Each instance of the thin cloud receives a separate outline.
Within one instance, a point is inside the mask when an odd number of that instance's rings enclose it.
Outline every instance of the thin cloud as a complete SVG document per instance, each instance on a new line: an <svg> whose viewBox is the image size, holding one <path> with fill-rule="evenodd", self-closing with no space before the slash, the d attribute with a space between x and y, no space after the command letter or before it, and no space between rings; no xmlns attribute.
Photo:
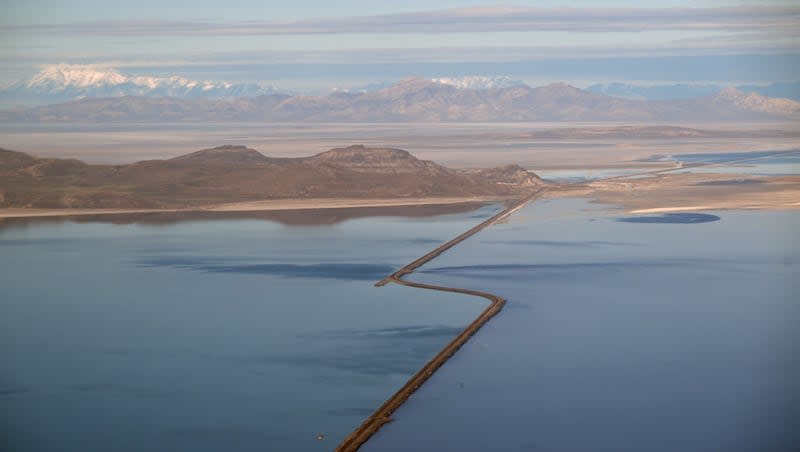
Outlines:
<svg viewBox="0 0 800 452"><path fill-rule="evenodd" d="M157 67L170 66L177 67L261 64L267 61L272 65L289 64L356 64L453 63L495 63L572 58L592 59L611 58L648 58L678 56L753 55L794 55L796 48L795 43L777 40L769 41L765 35L753 36L747 35L740 40L725 36L685 39L662 43L614 45L454 47L418 48L361 48L317 50L276 50L185 52L155 56L142 51L123 54L119 52L98 51L89 56L85 50L75 54L41 55L27 53L0 55L0 63L5 67L27 67L52 64L54 60L71 62L79 64L97 64L110 67Z"/></svg>
<svg viewBox="0 0 800 452"><path fill-rule="evenodd" d="M779 30L788 34L796 34L800 26L800 7L785 7L660 8L609 9L605 8L548 8L489 7L456 9L334 19L305 20L292 22L247 21L241 22L181 21L99 21L64 24L9 25L0 27L0 33L10 34L17 33L69 35L136 36L235 36L364 33L433 33L559 31L580 32L640 32L664 30L682 30L744 32Z"/></svg>

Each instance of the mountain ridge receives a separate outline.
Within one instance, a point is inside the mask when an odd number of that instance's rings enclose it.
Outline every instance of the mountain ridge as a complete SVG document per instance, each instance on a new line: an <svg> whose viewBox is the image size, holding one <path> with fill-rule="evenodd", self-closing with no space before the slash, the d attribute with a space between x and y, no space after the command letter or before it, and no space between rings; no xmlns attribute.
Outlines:
<svg viewBox="0 0 800 452"><path fill-rule="evenodd" d="M487 196L516 197L542 182L536 175L514 165L483 170L459 171L444 167L432 161L421 160L404 150L389 148L376 148L354 145L300 158L272 158L245 146L224 146L202 150L167 160L148 160L122 165L91 165L77 160L37 158L25 153L0 149L0 207L71 208L181 208L272 199L460 197Z"/></svg>
<svg viewBox="0 0 800 452"><path fill-rule="evenodd" d="M8 122L60 122L181 121L191 122L214 121L275 121L362 122L480 122L503 121L603 121L732 120L784 119L800 117L800 103L789 99L776 99L728 88L713 95L698 98L658 101L625 99L579 89L566 83L556 83L534 88L524 85L484 89L466 89L412 76L388 87L363 93L336 92L322 96L274 94L228 99L180 99L172 97L150 98L133 96L110 98L88 98L61 104L0 112L0 120Z"/></svg>
<svg viewBox="0 0 800 452"><path fill-rule="evenodd" d="M7 104L15 105L19 104L42 105L71 101L83 98L138 96L155 97L173 97L190 99L201 98L217 98L255 96L283 92L271 86L265 86L253 83L232 83L223 81L193 80L178 76L152 76L126 75L112 68L88 65L55 64L46 66L27 80L22 80L0 90L0 105Z"/></svg>

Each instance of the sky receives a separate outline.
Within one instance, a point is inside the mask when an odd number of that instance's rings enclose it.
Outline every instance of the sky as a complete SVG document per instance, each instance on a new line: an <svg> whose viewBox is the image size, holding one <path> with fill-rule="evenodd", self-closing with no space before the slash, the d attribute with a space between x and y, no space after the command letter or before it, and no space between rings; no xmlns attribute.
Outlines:
<svg viewBox="0 0 800 452"><path fill-rule="evenodd" d="M180 75L188 78L262 83L293 90L345 88L397 80L410 76L453 77L468 75L505 76L535 84L562 80L579 86L607 81L723 83L794 81L800 65L797 46L800 29L800 8L795 1L679 0L617 1L519 1L506 5L483 1L421 0L390 2L367 0L296 0L290 1L220 0L115 2L108 0L0 0L0 83L6 84L29 77L45 66L55 64L87 64L113 68L130 75Z"/></svg>

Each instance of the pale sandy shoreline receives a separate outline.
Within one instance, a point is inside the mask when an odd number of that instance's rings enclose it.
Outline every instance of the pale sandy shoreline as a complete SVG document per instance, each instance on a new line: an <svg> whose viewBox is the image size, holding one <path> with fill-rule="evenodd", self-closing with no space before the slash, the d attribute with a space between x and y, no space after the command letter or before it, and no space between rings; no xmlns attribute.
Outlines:
<svg viewBox="0 0 800 452"><path fill-rule="evenodd" d="M672 206L629 210L628 212L634 214L661 213L678 212L704 211L709 210L782 210L787 209L800 208L800 201L795 202L779 203L772 202L752 203L724 203L703 205L683 206Z"/></svg>
<svg viewBox="0 0 800 452"><path fill-rule="evenodd" d="M106 209L72 208L41 209L37 208L0 208L0 218L23 218L101 215L182 212L251 212L326 209L392 207L423 206L448 205L468 203L483 203L508 201L510 197L498 197L442 197L408 198L359 199L351 198L311 199L291 199L271 200L231 203L180 209Z"/></svg>
<svg viewBox="0 0 800 452"><path fill-rule="evenodd" d="M768 177L722 174L690 174L664 174L644 179L630 179L598 180L581 184L563 185L548 191L545 198L586 198L595 203L632 214L649 214L713 210L780 210L800 208L800 176L772 176ZM704 185L704 183L731 180L752 182L750 184Z"/></svg>

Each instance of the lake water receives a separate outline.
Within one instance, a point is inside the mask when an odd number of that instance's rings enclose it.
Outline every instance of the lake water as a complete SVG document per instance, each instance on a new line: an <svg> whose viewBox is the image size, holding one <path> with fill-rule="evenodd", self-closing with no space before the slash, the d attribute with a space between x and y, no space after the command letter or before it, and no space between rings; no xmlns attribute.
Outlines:
<svg viewBox="0 0 800 452"><path fill-rule="evenodd" d="M800 211L717 211L692 214L652 215L635 220L580 200L539 201L517 212L507 224L497 224L479 233L409 276L414 281L484 290L507 297L507 305L395 413L395 422L386 425L366 444L365 451L704 451L796 451L800 366L797 356L800 282Z"/></svg>
<svg viewBox="0 0 800 452"><path fill-rule="evenodd" d="M265 220L231 220L188 222L162 225L55 222L13 223L0 229L0 413L2 450L49 451L194 451L247 450L300 451L331 450L486 306L472 297L394 286L375 288L372 283L500 209L495 204L469 213L422 218L362 218L325 226L289 226Z"/></svg>
<svg viewBox="0 0 800 452"><path fill-rule="evenodd" d="M499 210L497 205L471 212L424 218L370 217L322 226L291 226L271 221L246 219L185 222L165 225L52 222L11 223L0 229L0 388L1 450L45 451L234 450L329 451L486 306L473 297L395 286L374 289L373 282ZM506 308L482 329L410 399L365 447L365 451L539 451L628 451L789 450L798 411L800 368L797 357L800 275L800 211L719 211L629 217L581 200L543 200L516 212L509 222L492 226L418 270L410 280L485 290L508 297Z"/></svg>

